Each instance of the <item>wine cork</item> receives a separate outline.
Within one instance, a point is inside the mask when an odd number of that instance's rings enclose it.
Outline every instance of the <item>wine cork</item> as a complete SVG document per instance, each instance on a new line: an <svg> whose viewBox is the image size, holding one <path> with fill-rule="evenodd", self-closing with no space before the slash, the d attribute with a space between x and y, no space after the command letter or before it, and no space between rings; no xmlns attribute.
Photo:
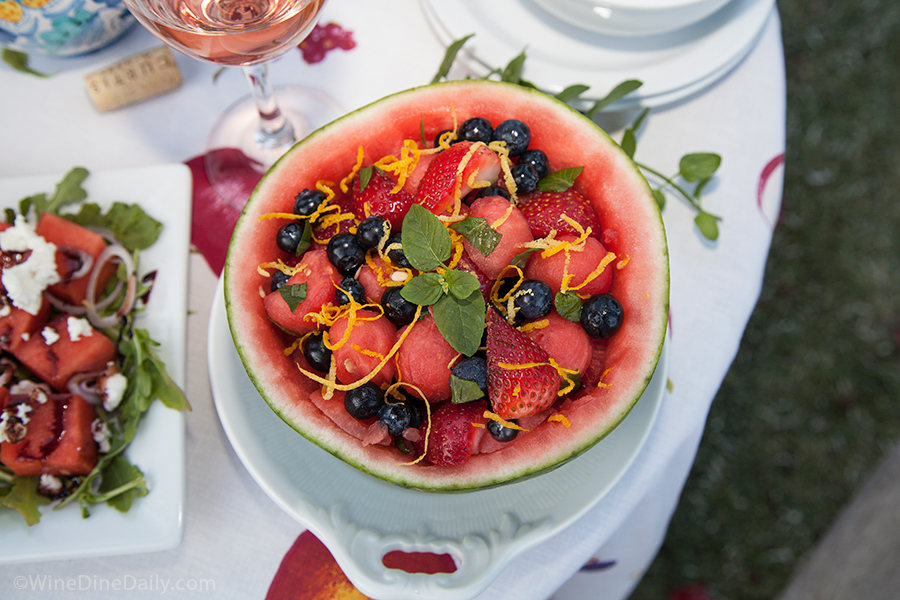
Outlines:
<svg viewBox="0 0 900 600"><path fill-rule="evenodd" d="M182 77L171 51L167 46L161 46L142 53L132 56L101 70L85 76L85 82L90 98L97 109L102 112L108 112L161 94L178 87L182 84Z"/></svg>

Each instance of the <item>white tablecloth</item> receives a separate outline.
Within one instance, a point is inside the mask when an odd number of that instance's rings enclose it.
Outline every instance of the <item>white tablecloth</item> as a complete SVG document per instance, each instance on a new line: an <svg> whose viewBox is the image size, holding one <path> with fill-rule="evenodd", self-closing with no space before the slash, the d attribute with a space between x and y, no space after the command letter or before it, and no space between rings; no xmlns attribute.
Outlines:
<svg viewBox="0 0 900 600"><path fill-rule="evenodd" d="M704 194L704 207L723 218L718 242L705 241L693 224L694 211L671 194L664 212L671 257L670 391L666 393L657 423L633 466L605 498L582 519L547 542L524 553L480 598L538 599L626 598L658 550L699 443L708 409L733 358L760 291L764 267L781 200L785 123L785 85L779 19L774 12L754 50L734 71L698 95L651 112L639 138L637 160L674 174L682 154L697 151L717 152L725 158L715 182ZM200 256L193 254L190 261L187 393L194 408L187 418L187 492L183 542L172 550L147 554L0 566L0 598L40 597L40 590L15 585L18 576L67 580L120 577L205 583L206 591L165 591L173 597L263 598L280 561L303 527L281 512L249 476L232 451L216 416L206 370L207 319L217 279ZM178 56L185 84L173 93L103 115L93 109L84 88L82 76L159 43L139 27L113 46L87 57L59 60L32 57L32 67L56 74L44 80L0 67L0 177L63 172L78 163L92 170L180 162L203 153L206 134L221 111L246 92L246 84L237 72L226 72L214 81L216 67ZM323 62L309 66L294 52L275 63L271 77L275 83L301 84L327 92L349 110L390 93L430 81L445 51L429 28L419 4L408 0L335 0L326 7L322 22L335 21L353 33L357 49L331 52ZM54 598L122 598L122 592L53 591ZM578 571L592 557L598 569ZM131 594L142 597L162 593L158 590Z"/></svg>

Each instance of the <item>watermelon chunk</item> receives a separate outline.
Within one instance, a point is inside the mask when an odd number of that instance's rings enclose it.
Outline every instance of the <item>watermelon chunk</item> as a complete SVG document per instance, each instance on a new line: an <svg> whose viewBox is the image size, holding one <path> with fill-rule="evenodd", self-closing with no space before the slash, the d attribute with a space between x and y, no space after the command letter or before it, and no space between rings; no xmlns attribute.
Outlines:
<svg viewBox="0 0 900 600"><path fill-rule="evenodd" d="M74 341L69 332L69 323L70 315L63 313L53 318L41 331L19 345L14 354L19 361L36 375L59 391L64 391L71 376L77 373L101 371L105 368L108 362L115 360L117 352L115 344L100 332L91 328L92 334L82 335Z"/></svg>
<svg viewBox="0 0 900 600"><path fill-rule="evenodd" d="M0 304L0 348L9 352L13 352L26 340L31 338L46 324L50 317L51 306L45 296L42 301L41 307L37 314L33 315L22 309L6 304Z"/></svg>
<svg viewBox="0 0 900 600"><path fill-rule="evenodd" d="M297 336L317 328L317 322L306 318L308 312L318 313L323 305L336 304L335 287L342 279L336 269L330 262L324 249L314 249L306 252L297 266L301 269L289 278L284 286L305 285L305 299L297 305L293 311L279 289L269 293L264 300L266 314L271 320L284 330Z"/></svg>
<svg viewBox="0 0 900 600"><path fill-rule="evenodd" d="M83 251L90 255L95 261L107 245L102 236L62 217L46 212L41 214L35 229L36 233L57 246L56 263L62 282L50 286L49 291L60 299L72 304L81 305L86 298L89 275L85 274L77 279L69 280L68 276L77 271L81 264L76 255L66 249L74 248ZM109 279L115 273L116 263L108 262L103 266L98 279L97 288L98 292L103 290Z"/></svg>
<svg viewBox="0 0 900 600"><path fill-rule="evenodd" d="M86 475L96 466L98 458L98 447L92 435L91 424L96 417L95 409L77 394L50 394L43 403L26 395L8 395L5 411L25 412L28 418L26 435L19 443L3 442L0 446L0 461L18 476L37 476L45 474L61 476ZM19 406L29 407L23 410Z"/></svg>

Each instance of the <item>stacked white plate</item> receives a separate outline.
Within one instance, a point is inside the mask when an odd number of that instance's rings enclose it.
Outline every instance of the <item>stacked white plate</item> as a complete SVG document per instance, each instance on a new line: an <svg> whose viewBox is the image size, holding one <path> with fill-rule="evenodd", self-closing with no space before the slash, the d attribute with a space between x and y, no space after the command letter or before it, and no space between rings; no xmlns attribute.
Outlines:
<svg viewBox="0 0 900 600"><path fill-rule="evenodd" d="M660 106L684 99L704 89L725 75L749 53L774 10L774 0L730 0L697 22L671 31L646 35L614 35L601 33L589 24L577 26L555 15L562 13L547 11L553 0L493 0L486 2L479 0L421 0L425 14L440 41L447 45L469 34L474 34L465 44L458 58L474 72L485 75L494 69L503 67L524 50L526 57L523 78L553 94L575 83L591 86L582 98L595 99L603 97L623 80L637 79L644 83L638 90L613 105L613 109Z"/></svg>

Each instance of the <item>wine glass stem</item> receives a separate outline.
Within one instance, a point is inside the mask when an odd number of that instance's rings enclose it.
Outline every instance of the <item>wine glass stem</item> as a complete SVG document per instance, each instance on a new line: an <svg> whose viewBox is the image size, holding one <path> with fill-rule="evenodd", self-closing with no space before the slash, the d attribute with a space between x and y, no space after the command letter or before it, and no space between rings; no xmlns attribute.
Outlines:
<svg viewBox="0 0 900 600"><path fill-rule="evenodd" d="M282 114L275 99L272 87L269 82L267 63L241 67L251 87L251 93L260 115L260 124L255 134L256 142L261 148L272 149L289 146L296 141L293 126Z"/></svg>

